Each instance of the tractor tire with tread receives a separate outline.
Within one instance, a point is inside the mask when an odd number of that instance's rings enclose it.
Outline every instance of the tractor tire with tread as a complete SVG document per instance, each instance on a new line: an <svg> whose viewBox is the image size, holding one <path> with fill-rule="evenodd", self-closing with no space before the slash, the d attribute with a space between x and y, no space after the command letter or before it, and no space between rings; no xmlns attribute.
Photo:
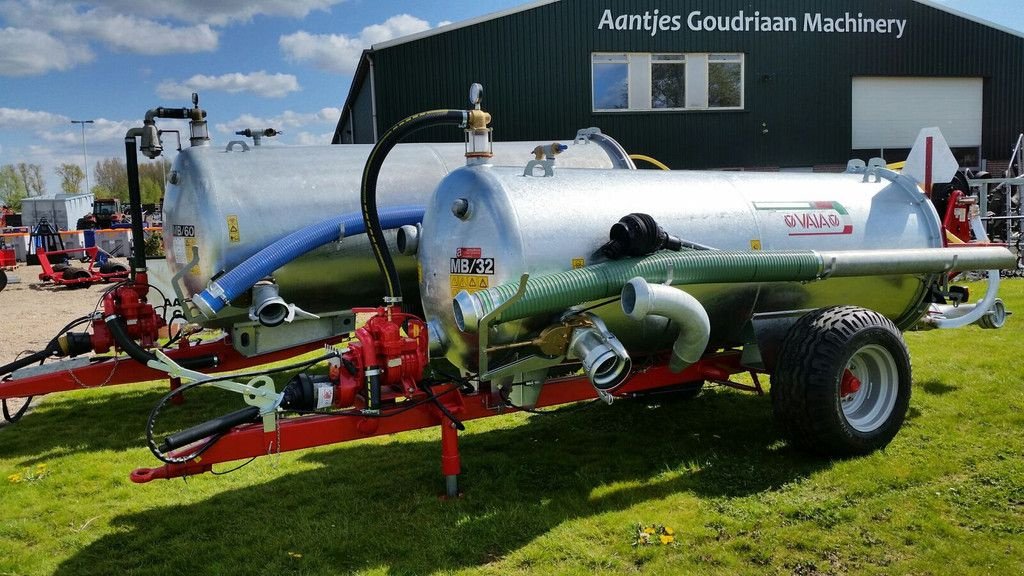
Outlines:
<svg viewBox="0 0 1024 576"><path fill-rule="evenodd" d="M866 454L886 446L901 428L908 410L911 393L911 368L908 350L901 333L891 321L877 312L852 306L837 306L813 311L800 318L784 338L778 362L771 379L771 400L776 421L795 447L830 457L842 457Z"/></svg>

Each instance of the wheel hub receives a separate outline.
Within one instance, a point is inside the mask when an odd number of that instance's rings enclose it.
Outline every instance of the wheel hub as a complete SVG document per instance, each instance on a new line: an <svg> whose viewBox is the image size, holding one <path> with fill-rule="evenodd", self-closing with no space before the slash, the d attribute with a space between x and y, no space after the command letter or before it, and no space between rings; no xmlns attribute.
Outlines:
<svg viewBox="0 0 1024 576"><path fill-rule="evenodd" d="M860 433L868 433L880 427L887 421L895 406L898 383L898 373L895 361L890 353L879 345L871 344L861 348L853 354L844 371L839 386L839 397L844 415L851 426Z"/></svg>
<svg viewBox="0 0 1024 576"><path fill-rule="evenodd" d="M858 392L861 388L861 381L854 374L852 370L846 369L843 376L840 387L840 395L845 400L850 396Z"/></svg>

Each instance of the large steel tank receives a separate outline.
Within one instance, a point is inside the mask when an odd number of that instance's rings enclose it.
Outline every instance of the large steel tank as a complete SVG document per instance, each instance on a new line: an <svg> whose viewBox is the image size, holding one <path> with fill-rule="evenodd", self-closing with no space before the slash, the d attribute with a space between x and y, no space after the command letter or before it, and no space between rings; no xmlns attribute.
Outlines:
<svg viewBox="0 0 1024 576"><path fill-rule="evenodd" d="M173 165L164 201L165 252L171 275L186 270L181 282L186 296L192 296L206 288L212 278L228 270L271 243L299 229L337 215L359 212L360 180L371 145L344 145L293 147L268 146L191 147L179 153ZM364 235L315 250L278 270L274 275L284 299L312 312L344 309L353 305L377 305L384 286ZM400 144L387 156L379 181L379 206L425 205L437 184L451 171L465 165L464 144ZM556 167L570 166L600 169L629 166L629 159L614 140L600 135L596 140L573 144L556 159ZM521 174L535 147L549 142L495 142L493 163L517 167ZM226 307L208 324L224 326L247 317L245 307ZM408 286L416 286L415 263L412 257L399 257L396 262ZM194 249L198 250L199 262L189 268ZM388 233L389 240L394 247L394 233Z"/></svg>
<svg viewBox="0 0 1024 576"><path fill-rule="evenodd" d="M719 250L858 250L942 247L939 217L910 178L866 179L863 174L619 171L561 170L552 178L523 177L522 172L490 165L456 170L440 184L424 219L419 255L422 272L420 288L425 314L437 329L449 359L462 368L476 371L478 334L459 330L453 312L453 297L462 290L472 291L518 281L522 273L548 274L602 262L598 249L608 241L610 227L625 215L637 212L649 214L670 234ZM748 321L757 313L817 308L834 304L851 304L879 311L905 328L920 318L931 277L924 275L882 275L831 279L812 283L782 282L755 284L690 285L685 288L703 304L711 320L711 346L733 346L749 342ZM679 330L663 323L640 323L627 319L617 301L594 309L627 348L668 346ZM490 334L489 345L525 340L554 320L549 316L502 323Z"/></svg>

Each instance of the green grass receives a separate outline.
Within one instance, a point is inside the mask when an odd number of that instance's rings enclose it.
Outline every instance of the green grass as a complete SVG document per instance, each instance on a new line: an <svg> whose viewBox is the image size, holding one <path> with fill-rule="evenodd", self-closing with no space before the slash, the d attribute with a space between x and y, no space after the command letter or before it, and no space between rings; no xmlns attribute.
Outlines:
<svg viewBox="0 0 1024 576"><path fill-rule="evenodd" d="M133 485L127 479L131 469L156 463L143 446L143 424L152 405L165 391L161 385L127 386L52 396L16 426L0 430L0 574L428 574L432 573L487 574L863 574L1024 574L1024 376L1018 354L1024 353L1024 322L1015 316L1002 331L963 330L908 333L916 380L908 423L887 450L859 459L826 462L791 450L772 427L769 399L715 388L694 401L655 400L625 402L544 416L513 415L471 422L462 440L464 498L453 501L440 500L439 431L431 430L260 459L233 474ZM675 529L675 544L633 548L636 524L664 524ZM1001 291L1010 308L1024 313L1024 281L1007 281ZM7 475L34 471L45 463L41 478L11 484ZM227 411L213 400L212 412Z"/></svg>

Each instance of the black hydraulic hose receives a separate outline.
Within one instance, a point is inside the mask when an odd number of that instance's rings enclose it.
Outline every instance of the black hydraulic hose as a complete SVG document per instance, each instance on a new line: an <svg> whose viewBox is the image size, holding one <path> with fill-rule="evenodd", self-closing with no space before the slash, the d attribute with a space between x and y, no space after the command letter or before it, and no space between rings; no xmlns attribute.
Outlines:
<svg viewBox="0 0 1024 576"><path fill-rule="evenodd" d="M129 211L131 220L132 242L132 262L131 279L135 280L137 272L145 272L146 268L145 245L139 176L138 159L135 147L136 141L134 136L125 136L125 146L129 199Z"/></svg>
<svg viewBox="0 0 1024 576"><path fill-rule="evenodd" d="M379 140L370 153L364 168L361 185L361 206L364 225L378 265L385 278L387 294L392 301L400 301L402 294L398 274L392 257L388 249L379 218L376 196L378 179L381 167L390 150L411 133L428 127L446 125L466 125L468 118L467 112L460 110L433 110L412 115L402 120L390 128Z"/></svg>
<svg viewBox="0 0 1024 576"><path fill-rule="evenodd" d="M118 346L133 359L148 367L149 362L159 362L158 358L152 353L139 346L128 334L124 321L116 315L110 315L103 320ZM219 365L219 358L215 355L209 355L200 357L180 359L176 362L184 368L195 369L213 368Z"/></svg>
<svg viewBox="0 0 1024 576"><path fill-rule="evenodd" d="M193 427L167 436L159 448L163 454L205 438L221 434L238 425L254 421L260 416L260 409L254 406L250 406L200 424Z"/></svg>
<svg viewBox="0 0 1024 576"><path fill-rule="evenodd" d="M45 349L22 358L0 367L0 378L17 370L44 360L51 356L54 352L57 346L55 341L51 341Z"/></svg>

